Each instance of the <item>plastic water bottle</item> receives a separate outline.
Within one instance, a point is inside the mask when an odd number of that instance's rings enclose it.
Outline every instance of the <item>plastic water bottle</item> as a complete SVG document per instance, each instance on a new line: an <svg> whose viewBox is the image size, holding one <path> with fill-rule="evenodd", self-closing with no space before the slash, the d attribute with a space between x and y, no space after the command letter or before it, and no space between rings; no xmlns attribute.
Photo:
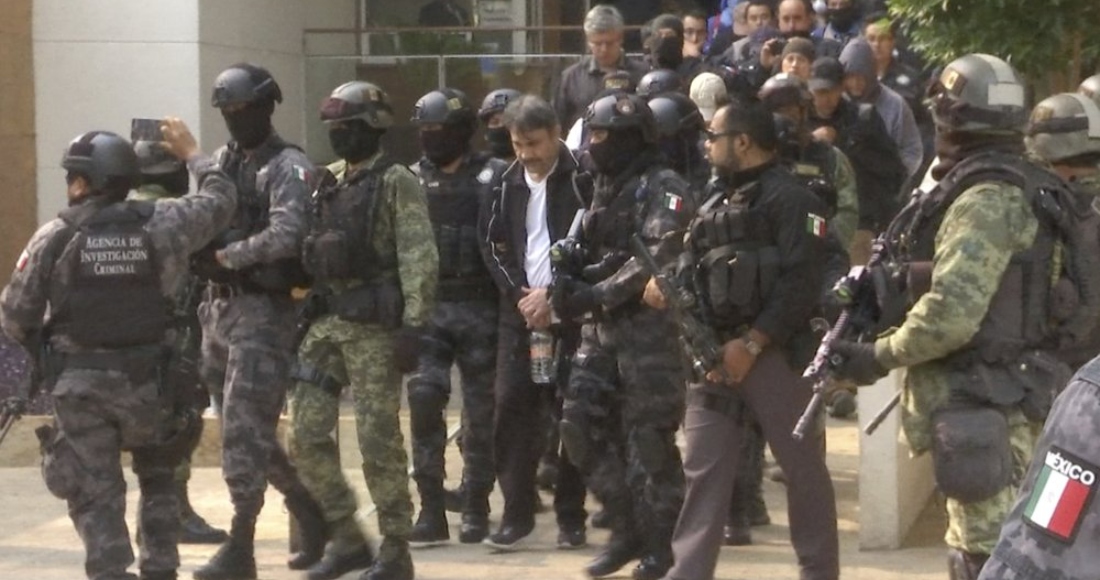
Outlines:
<svg viewBox="0 0 1100 580"><path fill-rule="evenodd" d="M542 385L551 384L555 378L554 338L552 334L545 330L533 330L530 335L530 347L531 379L534 383Z"/></svg>

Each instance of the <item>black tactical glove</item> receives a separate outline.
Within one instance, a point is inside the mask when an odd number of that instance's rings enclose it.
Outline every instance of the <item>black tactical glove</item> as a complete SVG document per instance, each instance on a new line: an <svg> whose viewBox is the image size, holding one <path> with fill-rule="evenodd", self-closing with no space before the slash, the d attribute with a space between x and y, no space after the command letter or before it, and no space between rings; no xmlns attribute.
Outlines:
<svg viewBox="0 0 1100 580"><path fill-rule="evenodd" d="M594 287L588 283L571 278L564 278L562 283L556 286L551 297L551 305L556 313L564 320L570 320L575 319L595 310L600 306Z"/></svg>
<svg viewBox="0 0 1100 580"><path fill-rule="evenodd" d="M13 396L3 400L2 407L4 414L9 415L17 419L21 418L26 411L28 405L28 401L25 398L17 396Z"/></svg>
<svg viewBox="0 0 1100 580"><path fill-rule="evenodd" d="M410 327L406 326L397 331L394 340L394 364L397 370L403 374L411 373L417 369L419 356L423 346L423 327Z"/></svg>
<svg viewBox="0 0 1100 580"><path fill-rule="evenodd" d="M833 370L838 377L850 379L859 385L870 385L888 374L889 370L880 364L875 357L874 343L859 343L847 341L838 341L833 347L833 352L841 357L842 362L835 365Z"/></svg>

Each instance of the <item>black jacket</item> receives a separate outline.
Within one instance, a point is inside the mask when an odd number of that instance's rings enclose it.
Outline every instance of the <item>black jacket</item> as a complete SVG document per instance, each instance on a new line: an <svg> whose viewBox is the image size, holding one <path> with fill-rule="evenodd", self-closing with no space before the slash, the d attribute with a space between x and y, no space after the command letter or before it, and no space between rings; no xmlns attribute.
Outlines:
<svg viewBox="0 0 1100 580"><path fill-rule="evenodd" d="M499 184L494 188L482 222L481 249L491 274L501 292L513 305L523 296L522 288L528 285L524 264L527 237L526 218L530 193L525 179L523 166L517 160L502 174ZM566 236L577 210L589 206L592 197L591 180L577 177L582 172L576 158L564 143L560 143L558 161L548 178L546 196L548 207L546 212L551 244Z"/></svg>

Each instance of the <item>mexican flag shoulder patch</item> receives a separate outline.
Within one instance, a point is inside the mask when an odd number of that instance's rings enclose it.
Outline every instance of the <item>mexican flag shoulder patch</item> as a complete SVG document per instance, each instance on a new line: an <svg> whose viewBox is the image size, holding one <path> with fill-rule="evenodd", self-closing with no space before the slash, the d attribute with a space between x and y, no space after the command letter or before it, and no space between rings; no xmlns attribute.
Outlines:
<svg viewBox="0 0 1100 580"><path fill-rule="evenodd" d="M663 205L668 209L675 212L679 212L683 206L683 200L682 196L666 191Z"/></svg>
<svg viewBox="0 0 1100 580"><path fill-rule="evenodd" d="M1100 468L1054 445L1046 453L1041 469L1026 504L1023 515L1025 522L1057 540L1069 544L1073 543L1079 527L1097 488L1097 478Z"/></svg>
<svg viewBox="0 0 1100 580"><path fill-rule="evenodd" d="M827 230L825 218L812 213L807 213L807 228L808 232L820 238L824 238Z"/></svg>
<svg viewBox="0 0 1100 580"><path fill-rule="evenodd" d="M294 165L293 168L293 173L295 177L299 180L304 182L309 183L310 174L308 169L298 165Z"/></svg>

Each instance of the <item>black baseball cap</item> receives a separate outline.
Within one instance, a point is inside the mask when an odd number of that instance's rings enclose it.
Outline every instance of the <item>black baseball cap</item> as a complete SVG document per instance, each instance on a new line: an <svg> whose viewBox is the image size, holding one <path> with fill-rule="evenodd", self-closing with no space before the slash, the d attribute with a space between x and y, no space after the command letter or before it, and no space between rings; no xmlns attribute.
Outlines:
<svg viewBox="0 0 1100 580"><path fill-rule="evenodd" d="M838 87L842 84L844 76L844 67L836 58L830 57L820 57L813 62L810 78L808 82L808 87L811 91L831 89Z"/></svg>

